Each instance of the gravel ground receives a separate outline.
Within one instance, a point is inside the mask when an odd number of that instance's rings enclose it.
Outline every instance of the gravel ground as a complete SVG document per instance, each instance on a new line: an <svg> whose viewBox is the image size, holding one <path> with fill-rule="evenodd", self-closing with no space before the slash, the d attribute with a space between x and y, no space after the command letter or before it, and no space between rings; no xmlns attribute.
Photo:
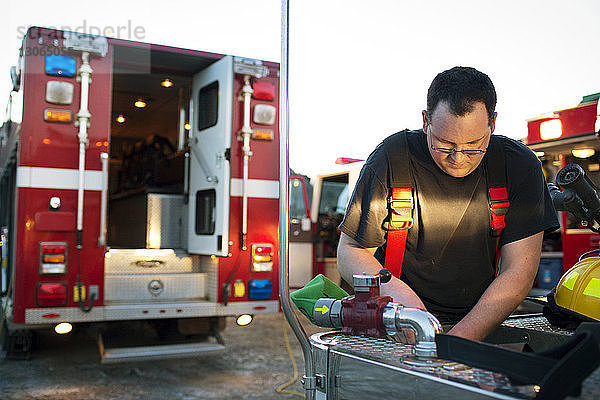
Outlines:
<svg viewBox="0 0 600 400"><path fill-rule="evenodd" d="M0 399L28 400L33 399L61 400L90 399L284 399L300 398L296 395L275 393L275 388L293 377L292 365L287 353L283 335L282 314L269 315L258 315L249 327L238 327L232 318L227 318L227 327L223 333L226 349L217 353L211 353L194 358L101 365L95 338L87 331L77 332L63 337L47 334L37 336L37 347L30 360L0 360ZM301 349L295 337L286 323L290 344L301 376L305 373ZM312 326L305 317L299 316L308 333L317 332L319 328ZM287 389L304 393L298 381Z"/></svg>

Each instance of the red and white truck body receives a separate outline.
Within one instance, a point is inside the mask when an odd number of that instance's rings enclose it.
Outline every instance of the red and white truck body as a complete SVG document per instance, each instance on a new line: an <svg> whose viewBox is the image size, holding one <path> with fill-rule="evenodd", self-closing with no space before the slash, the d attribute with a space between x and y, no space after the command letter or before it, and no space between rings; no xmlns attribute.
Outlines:
<svg viewBox="0 0 600 400"><path fill-rule="evenodd" d="M61 323L167 319L193 319L278 311L278 205L279 191L278 122L279 64L198 51L41 28L30 28L24 39L18 66L12 70L14 88L0 136L0 225L2 236L2 303L9 330L34 328Z"/></svg>
<svg viewBox="0 0 600 400"><path fill-rule="evenodd" d="M526 143L540 158L544 172L549 182L555 182L556 174L562 167L573 163L578 164L584 169L585 175L600 189L600 141L598 137L599 128L598 123L598 94L584 97L581 103L574 107L557 111L539 116L528 121L528 134ZM556 275L554 280L576 263L582 254L593 249L597 249L600 244L600 236L583 226L566 212L561 212L561 226L560 235L545 238L542 260L552 258L562 258L562 269Z"/></svg>

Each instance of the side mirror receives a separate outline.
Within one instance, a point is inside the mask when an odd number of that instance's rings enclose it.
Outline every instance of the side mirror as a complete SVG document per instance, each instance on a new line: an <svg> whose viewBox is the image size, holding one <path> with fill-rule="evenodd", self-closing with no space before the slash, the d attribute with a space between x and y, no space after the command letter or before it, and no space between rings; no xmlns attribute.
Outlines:
<svg viewBox="0 0 600 400"><path fill-rule="evenodd" d="M11 66L10 71L11 79L13 87L13 89L12 90L17 92L20 90L21 80L21 71L16 68L18 67L14 66Z"/></svg>

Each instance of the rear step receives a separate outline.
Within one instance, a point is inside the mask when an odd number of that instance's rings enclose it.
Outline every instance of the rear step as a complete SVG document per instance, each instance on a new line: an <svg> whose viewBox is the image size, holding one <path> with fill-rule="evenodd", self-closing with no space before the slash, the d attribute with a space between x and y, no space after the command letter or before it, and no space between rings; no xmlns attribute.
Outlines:
<svg viewBox="0 0 600 400"><path fill-rule="evenodd" d="M202 355L210 352L221 351L225 349L224 345L220 343L210 342L197 342L160 345L109 348L105 348L101 333L98 336L98 345L102 364L164 359L190 357Z"/></svg>

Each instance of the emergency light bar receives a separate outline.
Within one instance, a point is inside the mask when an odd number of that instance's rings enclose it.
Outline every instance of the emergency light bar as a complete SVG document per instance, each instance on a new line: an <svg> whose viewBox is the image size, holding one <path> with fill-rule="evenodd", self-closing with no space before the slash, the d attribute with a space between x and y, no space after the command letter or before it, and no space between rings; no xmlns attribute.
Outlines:
<svg viewBox="0 0 600 400"><path fill-rule="evenodd" d="M341 165L353 163L363 161L365 160L345 157L339 157L335 160L335 164Z"/></svg>

